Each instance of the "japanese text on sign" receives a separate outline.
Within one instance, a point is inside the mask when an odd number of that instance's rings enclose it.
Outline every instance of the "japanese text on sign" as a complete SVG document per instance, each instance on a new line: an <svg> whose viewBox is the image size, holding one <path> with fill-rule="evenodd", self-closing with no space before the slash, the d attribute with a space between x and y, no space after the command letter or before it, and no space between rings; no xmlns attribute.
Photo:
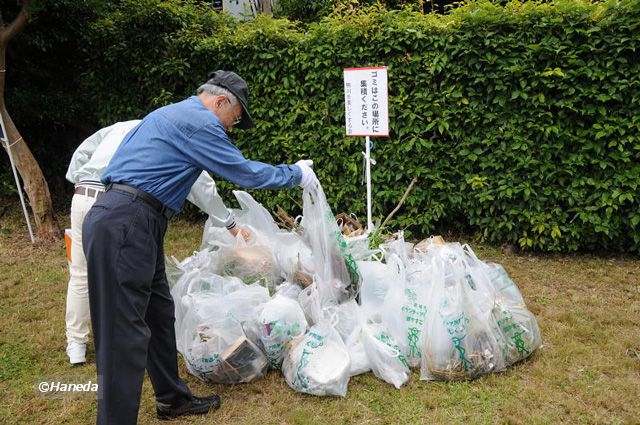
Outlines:
<svg viewBox="0 0 640 425"><path fill-rule="evenodd" d="M388 103L387 80L387 67L373 67L371 68L349 68L344 70L345 108L346 122L346 134L352 136L388 136Z"/></svg>

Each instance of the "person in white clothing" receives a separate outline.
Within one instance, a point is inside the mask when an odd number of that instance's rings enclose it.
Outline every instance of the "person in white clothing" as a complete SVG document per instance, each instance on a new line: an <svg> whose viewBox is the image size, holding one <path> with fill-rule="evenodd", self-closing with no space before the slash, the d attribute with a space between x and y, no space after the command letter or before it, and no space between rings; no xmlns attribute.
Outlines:
<svg viewBox="0 0 640 425"><path fill-rule="evenodd" d="M73 155L65 178L75 185L71 206L71 250L70 277L68 285L66 307L66 325L67 353L71 364L86 363L86 348L90 326L90 316L88 294L87 265L82 245L82 227L85 216L97 198L105 189L101 182L101 176L115 152L127 134L140 123L139 119L114 124L98 131L82 142ZM217 192L216 184L209 174L203 171L191 189L187 199L207 214L214 226L225 227L234 235L243 230L236 226L234 216L227 208Z"/></svg>

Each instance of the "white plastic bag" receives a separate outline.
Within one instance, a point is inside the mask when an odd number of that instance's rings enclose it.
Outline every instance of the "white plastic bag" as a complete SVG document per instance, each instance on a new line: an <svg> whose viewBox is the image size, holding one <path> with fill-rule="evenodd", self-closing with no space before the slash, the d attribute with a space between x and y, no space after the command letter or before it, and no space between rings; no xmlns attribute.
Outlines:
<svg viewBox="0 0 640 425"><path fill-rule="evenodd" d="M293 232L281 232L273 236L273 251L279 268L284 279L291 282L296 283L304 287L308 286L312 282L312 278L314 271L311 249L297 233Z"/></svg>
<svg viewBox="0 0 640 425"><path fill-rule="evenodd" d="M492 314L503 336L501 340L506 367L528 357L543 344L536 318L527 308L519 289L503 267L496 263L485 263L478 259L470 246L464 244L461 248L465 252L469 275L478 286L485 288L485 292L491 294L492 298L490 306Z"/></svg>
<svg viewBox="0 0 640 425"><path fill-rule="evenodd" d="M305 333L307 326L307 322L300 306L296 301L281 295L277 295L272 299L263 305L258 318L259 328L259 337L264 347L270 363L273 368L279 369L282 363L285 347L291 340Z"/></svg>
<svg viewBox="0 0 640 425"><path fill-rule="evenodd" d="M303 219L302 223L306 237L310 245L315 266L316 280L318 284L318 289L322 303L330 302L339 303L353 298L357 295L361 279L356 262L349 250L347 242L342 235L328 204L321 186L317 186L312 188L308 188L303 191Z"/></svg>
<svg viewBox="0 0 640 425"><path fill-rule="evenodd" d="M475 287L468 279L464 259L455 256L442 259L443 273L440 278L433 281L429 297L430 301L427 311L423 333L423 339L421 369L421 379L432 380L459 380L472 379L485 374L503 370L505 365L500 342L501 336L491 312L482 307L478 300L487 299L481 287Z"/></svg>
<svg viewBox="0 0 640 425"><path fill-rule="evenodd" d="M274 293L277 285L281 282L280 273L270 247L263 245L246 245L243 240L238 240L234 247L221 249L219 261L219 273L224 276L231 276L239 278L247 285L257 283L267 288L270 293Z"/></svg>
<svg viewBox="0 0 640 425"><path fill-rule="evenodd" d="M247 338L241 324L225 311L224 304L221 297L210 295L202 295L188 312L184 320L182 332L179 337L182 341L181 346L187 368L193 375L206 382L231 384L248 382L263 376L268 366L268 360L260 348Z"/></svg>
<svg viewBox="0 0 640 425"><path fill-rule="evenodd" d="M193 306L195 300L199 298L201 293L207 295L223 295L234 291L240 287L245 286L239 279L231 277L222 277L206 269L193 268L185 272L171 289L171 295L174 300L175 312L175 327L177 336L181 335L182 329L182 323L187 313ZM178 337L178 345L181 343ZM182 348L179 345L178 349Z"/></svg>
<svg viewBox="0 0 640 425"><path fill-rule="evenodd" d="M189 371L195 376L207 382L222 383L235 383L248 382L263 376L268 365L267 357L255 343L257 339L257 330L255 324L257 308L270 299L266 288L256 285L245 285L234 278L225 278L215 275L203 275L197 270L190 272L193 277L190 281L185 292L176 304L176 319L184 313L180 321L176 320L176 341L178 350L182 353Z"/></svg>
<svg viewBox="0 0 640 425"><path fill-rule="evenodd" d="M535 316L526 307L524 300L517 287L501 265L493 263L488 263L486 269L489 281L496 292L495 304L492 313L504 335L504 355L507 367L528 357L542 345L541 333Z"/></svg>
<svg viewBox="0 0 640 425"><path fill-rule="evenodd" d="M371 368L365 349L362 336L362 326L364 318L361 308L354 299L329 309L329 316L335 321L335 328L340 335L347 348L351 360L350 371L350 376L353 376L368 372Z"/></svg>
<svg viewBox="0 0 640 425"><path fill-rule="evenodd" d="M297 284L285 281L280 285L276 287L276 296L279 295L295 300L296 303L303 288Z"/></svg>
<svg viewBox="0 0 640 425"><path fill-rule="evenodd" d="M285 353L282 369L286 381L291 388L300 392L321 396L330 395L345 397L350 376L350 358L347 350L341 338L331 325L325 322L311 327L306 334L292 341Z"/></svg>
<svg viewBox="0 0 640 425"><path fill-rule="evenodd" d="M385 298L390 287L398 284L399 277L397 271L390 265L377 261L358 261L357 264L362 277L362 283L360 293L360 304L364 309L370 311L369 315L379 312L383 306Z"/></svg>
<svg viewBox="0 0 640 425"><path fill-rule="evenodd" d="M364 347L368 361L373 372L377 377L399 388L409 380L410 374L409 366L396 341L382 325L378 323L364 323L362 327L362 338Z"/></svg>
<svg viewBox="0 0 640 425"><path fill-rule="evenodd" d="M422 341L422 333L427 312L428 292L432 281L413 281L412 286L408 282L403 264L397 256L391 254L388 258L388 263L397 270L396 278L387 292L383 306L380 310L382 323L399 346L401 353L405 356L408 363L411 367L416 367L420 364ZM377 321L376 315L369 317Z"/></svg>
<svg viewBox="0 0 640 425"><path fill-rule="evenodd" d="M319 292L318 291L316 283L313 283L299 293L298 301L304 313L308 323L311 325L320 323L323 319L323 315Z"/></svg>

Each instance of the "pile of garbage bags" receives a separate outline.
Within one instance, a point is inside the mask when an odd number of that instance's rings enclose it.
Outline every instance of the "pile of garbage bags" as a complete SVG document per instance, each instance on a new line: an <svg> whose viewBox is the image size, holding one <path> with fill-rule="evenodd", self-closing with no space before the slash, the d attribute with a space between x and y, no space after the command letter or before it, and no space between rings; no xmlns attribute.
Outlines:
<svg viewBox="0 0 640 425"><path fill-rule="evenodd" d="M245 192L234 192L241 207L236 213L238 224L249 231L249 236L234 237L226 230L205 224L201 249L184 260L167 259L167 272L176 308L176 343L190 373L206 382L228 384L249 382L260 378L270 369L281 370L288 385L296 391L317 395L345 396L350 377L371 371L379 378L398 388L409 381L412 368L420 368L420 378L426 380L465 380L500 371L530 356L541 344L541 336L535 317L527 308L518 288L501 265L481 261L467 244L446 243L440 238L430 238L416 245L404 241L402 233L375 249L370 249L366 236L344 238L321 188L317 187L303 191L303 213L299 230L293 231L281 230L266 209Z"/></svg>

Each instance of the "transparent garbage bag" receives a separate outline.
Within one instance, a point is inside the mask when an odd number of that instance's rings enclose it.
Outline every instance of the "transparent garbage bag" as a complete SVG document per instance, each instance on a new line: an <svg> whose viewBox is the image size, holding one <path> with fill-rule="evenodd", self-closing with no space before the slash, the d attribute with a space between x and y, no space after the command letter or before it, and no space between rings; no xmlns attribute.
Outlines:
<svg viewBox="0 0 640 425"><path fill-rule="evenodd" d="M248 193L241 191L233 191L242 209L237 214L237 221L239 225L250 228L256 235L256 240L248 242L252 244L265 246L271 249L277 267L285 280L297 283L306 286L311 282L312 268L312 262L311 249L301 236L294 232L285 231L280 229L269 212Z"/></svg>
<svg viewBox="0 0 640 425"><path fill-rule="evenodd" d="M313 325L305 334L291 341L285 353L282 368L283 374L288 385L296 391L321 396L329 395L345 397L350 376L350 359L348 351L339 334L327 321L320 324Z"/></svg>
<svg viewBox="0 0 640 425"><path fill-rule="evenodd" d="M379 378L393 385L398 388L408 381L410 372L408 364L405 357L397 343L382 324L367 320L364 309L353 300L351 300L332 308L325 308L330 318L335 324L335 328L342 338L348 351L351 360L350 375L354 376L371 370Z"/></svg>
<svg viewBox="0 0 640 425"><path fill-rule="evenodd" d="M273 236L273 249L275 257L283 278L287 281L295 283L303 287L307 287L312 282L313 270L313 262L311 250L301 236L294 232L281 232Z"/></svg>
<svg viewBox="0 0 640 425"><path fill-rule="evenodd" d="M469 245L462 245L468 264L468 272L475 283L485 288L485 292L491 294L493 302L490 304L491 312L503 336L502 342L504 359L507 367L527 358L542 345L542 338L536 318L528 309L518 287L501 265L496 263L485 263L478 259Z"/></svg>
<svg viewBox="0 0 640 425"><path fill-rule="evenodd" d="M277 295L262 306L258 317L259 331L259 337L265 350L271 366L275 369L279 369L281 366L286 345L293 339L305 333L307 326L307 322L304 314L299 304L294 300L281 295Z"/></svg>
<svg viewBox="0 0 640 425"><path fill-rule="evenodd" d="M248 225L262 233L265 237L270 238L274 235L280 232L280 229L267 209L254 199L251 195L244 191L235 190L233 193L237 200L242 210L237 214L236 220L242 225Z"/></svg>
<svg viewBox="0 0 640 425"><path fill-rule="evenodd" d="M188 312L185 318L183 329L178 338L182 341L180 351L183 355L187 368L191 374L204 381L212 381L216 376L216 372L220 366L222 352L234 342L243 335L242 328L239 323L221 314L216 314L216 307L207 309L205 304L202 308L194 308Z"/></svg>
<svg viewBox="0 0 640 425"><path fill-rule="evenodd" d="M233 191L234 194L240 206L240 209L233 209L232 212L235 216L237 225L244 227L248 227L255 233L251 236L256 238L252 244L264 244L271 240L274 234L279 233L279 228L267 210L259 203L252 198L247 192L241 191ZM226 228L213 225L213 221L209 218L204 225L201 249L208 249L219 246L230 246L234 245L235 239Z"/></svg>
<svg viewBox="0 0 640 425"><path fill-rule="evenodd" d="M362 335L362 325L364 318L361 308L354 299L328 309L329 315L335 324L335 328L343 340L348 351L351 360L350 371L350 376L355 376L370 371L371 367L364 347Z"/></svg>
<svg viewBox="0 0 640 425"><path fill-rule="evenodd" d="M370 246L370 241L367 234L350 237L351 236L345 236L345 240L347 243L349 251L354 259L357 261L380 261L381 257L383 254L381 250L377 248L373 249Z"/></svg>
<svg viewBox="0 0 640 425"><path fill-rule="evenodd" d="M319 293L316 282L312 284L300 292L298 297L298 301L304 313L309 325L320 323L323 319L323 315L321 302Z"/></svg>
<svg viewBox="0 0 640 425"><path fill-rule="evenodd" d="M386 256L393 254L397 256L401 260L403 264L407 265L408 261L412 257L413 253L414 243L406 242L404 238L404 231L399 231L394 235L395 237L380 245L380 249L384 252Z"/></svg>
<svg viewBox="0 0 640 425"><path fill-rule="evenodd" d="M214 254L208 250L194 252L192 256L188 257L181 261L179 261L174 257L165 256L165 270L168 282L170 288L173 288L184 275L186 273L194 270L209 269L214 270Z"/></svg>
<svg viewBox="0 0 640 425"><path fill-rule="evenodd" d="M497 324L504 336L503 347L503 354L507 367L527 358L542 345L542 338L537 321L533 313L529 311L520 292L515 284L501 265L489 262L486 267L475 272L477 275L486 270L485 278L495 292L495 301L492 312Z"/></svg>
<svg viewBox="0 0 640 425"><path fill-rule="evenodd" d="M303 190L303 212L302 227L310 245L315 266L315 277L318 284L318 289L322 303L333 301L339 303L356 297L359 289L361 279L356 261L350 252L348 245L339 228L328 204L323 189L319 186Z"/></svg>
<svg viewBox="0 0 640 425"><path fill-rule="evenodd" d="M169 288L172 288L184 274L186 272L180 267L180 263L174 256L170 257L165 255L165 271Z"/></svg>
<svg viewBox="0 0 640 425"><path fill-rule="evenodd" d="M506 366L510 366L529 357L532 353L542 345L542 340L539 328L534 315L528 310L524 304L510 304L501 298L497 298L492 314L504 336L503 347L503 356L505 360Z"/></svg>
<svg viewBox="0 0 640 425"><path fill-rule="evenodd" d="M490 297L483 286L469 279L464 258L456 256L449 256L441 259L442 272L432 283L423 332L421 371L421 379L430 380L460 380L473 379L485 374L504 370L505 365L501 343L502 336L490 309Z"/></svg>
<svg viewBox="0 0 640 425"><path fill-rule="evenodd" d="M207 382L230 384L248 382L263 376L268 366L268 359L256 342L256 337L252 338L251 333L255 335L255 331L249 332L247 328L253 324L257 307L270 299L266 289L257 285L243 286L239 289L225 295L211 291L192 291L190 305L177 333L177 345L185 360L188 370L195 376Z"/></svg>
<svg viewBox="0 0 640 425"><path fill-rule="evenodd" d="M215 298L231 293L245 286L238 278L232 277L222 277L206 269L194 269L186 272L170 290L174 302L175 310L175 324L176 334L180 335L183 330L182 323L187 313L202 296L208 297L212 295Z"/></svg>
<svg viewBox="0 0 640 425"><path fill-rule="evenodd" d="M290 298L297 301L301 292L304 289L298 284L285 281L280 285L277 286L275 295L281 295L285 297Z"/></svg>
<svg viewBox="0 0 640 425"><path fill-rule="evenodd" d="M227 314L244 324L255 320L261 306L266 303L271 299L266 288L256 283L251 285L244 285L238 289L224 296L223 300Z"/></svg>
<svg viewBox="0 0 640 425"><path fill-rule="evenodd" d="M231 317L221 314L224 310L217 300L210 300L206 297L187 313L185 329L181 336L184 348L182 352L188 371L205 382L231 384L248 382L263 376L268 367L268 361L265 355L258 346L247 338L241 324Z"/></svg>
<svg viewBox="0 0 640 425"><path fill-rule="evenodd" d="M357 264L362 277L362 283L360 293L360 304L364 309L369 311L371 315L382 310L387 293L392 285L397 285L399 278L397 270L391 265L386 264L380 261L358 261Z"/></svg>
<svg viewBox="0 0 640 425"><path fill-rule="evenodd" d="M525 304L524 300L516 284L510 277L504 268L500 264L488 262L486 266L485 270L491 283L496 292L496 295L513 304Z"/></svg>
<svg viewBox="0 0 640 425"><path fill-rule="evenodd" d="M431 284L431 277L426 281L413 280L411 285L407 278L405 267L400 258L392 253L388 258L388 264L395 270L396 278L392 280L393 284L389 288L382 306L379 311L381 322L392 336L411 367L418 367L421 359L422 336L425 319L427 313L429 300L428 295ZM378 320L378 315L369 315L370 319Z"/></svg>
<svg viewBox="0 0 640 425"><path fill-rule="evenodd" d="M368 362L375 376L396 387L399 388L409 380L410 376L410 372L409 365L398 344L393 337L381 323L367 323L365 322L362 327L362 340Z"/></svg>
<svg viewBox="0 0 640 425"><path fill-rule="evenodd" d="M270 247L263 245L247 245L241 236L236 242L235 246L230 248L224 248L220 250L219 267L218 272L224 276L233 276L241 279L247 285L257 283L267 288L270 293L274 293L277 285L281 282L280 273Z"/></svg>

